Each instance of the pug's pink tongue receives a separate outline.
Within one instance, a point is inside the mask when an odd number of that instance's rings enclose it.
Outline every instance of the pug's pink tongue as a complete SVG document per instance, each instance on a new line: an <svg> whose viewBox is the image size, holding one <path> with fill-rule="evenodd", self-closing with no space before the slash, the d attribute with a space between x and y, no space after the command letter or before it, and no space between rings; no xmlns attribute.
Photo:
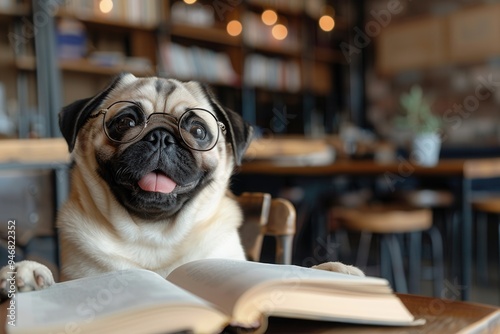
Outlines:
<svg viewBox="0 0 500 334"><path fill-rule="evenodd" d="M171 179L165 175L160 173L151 172L147 174L139 180L138 184L141 189L145 191L154 192L166 193L170 193L176 188L176 183Z"/></svg>

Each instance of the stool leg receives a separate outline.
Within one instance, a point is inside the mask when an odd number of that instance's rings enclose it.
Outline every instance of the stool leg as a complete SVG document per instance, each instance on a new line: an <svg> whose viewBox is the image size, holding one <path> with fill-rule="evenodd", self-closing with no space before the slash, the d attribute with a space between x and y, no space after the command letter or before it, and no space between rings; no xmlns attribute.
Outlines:
<svg viewBox="0 0 500 334"><path fill-rule="evenodd" d="M451 265L451 272L450 277L458 277L460 273L459 267L460 251L461 236L460 231L459 217L457 212L453 212L451 219L451 229L450 227L451 244L452 250L450 259Z"/></svg>
<svg viewBox="0 0 500 334"><path fill-rule="evenodd" d="M500 280L500 215L498 218L498 253L498 262L497 275L498 273L497 279ZM499 303L500 301L500 288L499 290Z"/></svg>
<svg viewBox="0 0 500 334"><path fill-rule="evenodd" d="M390 285L394 287L394 280L392 276L391 267L391 258L389 245L385 235L380 235L379 240L380 246L379 244L380 250L380 277L382 277L388 280L390 284Z"/></svg>
<svg viewBox="0 0 500 334"><path fill-rule="evenodd" d="M431 240L431 244L433 260L433 292L435 297L440 297L443 291L444 273L444 260L442 238L440 231L433 225L428 231Z"/></svg>
<svg viewBox="0 0 500 334"><path fill-rule="evenodd" d="M368 257L370 249L371 243L372 233L368 232L361 232L359 243L358 251L356 259L356 266L362 269L362 270L366 270L366 269L368 262Z"/></svg>
<svg viewBox="0 0 500 334"><path fill-rule="evenodd" d="M352 250L351 252L351 247L348 235L347 230L341 228L337 231L335 233L335 240L336 244L335 246L337 250L338 248L337 255L339 261L345 261L352 262L352 258L351 254L353 254Z"/></svg>
<svg viewBox="0 0 500 334"><path fill-rule="evenodd" d="M337 232L327 233L326 238L327 255L326 257L327 261L339 261L339 255L337 251L331 251L331 252L328 250L335 249L336 249L338 244L337 239L336 233Z"/></svg>
<svg viewBox="0 0 500 334"><path fill-rule="evenodd" d="M476 257L476 261L478 280L480 284L486 284L488 281L487 255L487 225L488 215L483 212L477 212L476 237L476 244L477 250Z"/></svg>
<svg viewBox="0 0 500 334"><path fill-rule="evenodd" d="M421 269L422 264L421 259L422 236L421 232L414 232L410 234L409 257L409 292L413 294L418 294L420 291Z"/></svg>
<svg viewBox="0 0 500 334"><path fill-rule="evenodd" d="M408 291L404 269L401 250L396 235L392 234L393 235L384 235L382 239L382 243L387 243L387 247L389 251L391 259L393 276L394 278L395 290L401 293L407 293Z"/></svg>

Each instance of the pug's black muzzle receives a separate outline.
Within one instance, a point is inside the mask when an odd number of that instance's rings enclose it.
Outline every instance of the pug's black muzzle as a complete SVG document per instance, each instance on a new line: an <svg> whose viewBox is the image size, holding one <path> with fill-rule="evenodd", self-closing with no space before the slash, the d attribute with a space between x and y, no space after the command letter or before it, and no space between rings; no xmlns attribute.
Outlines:
<svg viewBox="0 0 500 334"><path fill-rule="evenodd" d="M99 173L108 184L117 200L132 213L143 219L154 220L164 219L176 214L185 203L196 195L206 183L209 174L201 170L191 150L182 145L182 140L164 127L155 127L142 134L142 138L130 145L118 155L107 159L98 157ZM154 173L161 177L167 177L175 183L175 187L170 193L143 190L139 185L141 180L149 173Z"/></svg>

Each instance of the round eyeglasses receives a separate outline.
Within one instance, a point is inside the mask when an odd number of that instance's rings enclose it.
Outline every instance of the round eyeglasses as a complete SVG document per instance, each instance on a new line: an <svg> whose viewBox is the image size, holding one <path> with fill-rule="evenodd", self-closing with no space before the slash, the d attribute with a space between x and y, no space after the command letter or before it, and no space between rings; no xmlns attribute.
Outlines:
<svg viewBox="0 0 500 334"><path fill-rule="evenodd" d="M191 149L198 151L208 151L215 147L219 137L219 127L225 134L225 127L210 111L200 108L192 108L188 109L178 118L166 113L154 113L147 115L138 103L129 101L117 101L106 108L101 110L96 114L88 118L95 118L103 114L103 129L105 134L111 141L119 143L129 143L138 139L148 126L153 128L158 127L170 129L177 132L185 145Z"/></svg>

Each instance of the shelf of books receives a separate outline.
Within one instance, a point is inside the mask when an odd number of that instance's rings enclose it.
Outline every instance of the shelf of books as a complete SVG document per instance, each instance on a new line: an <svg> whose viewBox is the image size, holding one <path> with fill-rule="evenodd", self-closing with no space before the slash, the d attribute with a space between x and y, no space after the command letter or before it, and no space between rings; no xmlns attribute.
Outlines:
<svg viewBox="0 0 500 334"><path fill-rule="evenodd" d="M133 0L115 1L100 0L96 1L72 0L51 9L55 27L56 52L63 85L62 98L66 104L72 99L85 97L77 94L88 94L92 88L96 89L112 76L125 71L140 76L162 75L181 79L202 81L214 86L218 93L232 96L229 107L236 110L252 107L254 113L262 112L261 101L266 100L266 108L272 110L275 105L286 106L297 114L303 114L303 109L307 104L291 98L293 94L310 101L319 97L323 99L331 93L335 74L332 69L345 62L342 52L330 46L347 32L340 16L341 32L321 32L317 26L317 17L322 10L314 1L308 2L296 0L283 1L248 0L236 3L228 1L224 7L210 0L199 0L192 4L179 0L137 1ZM0 4L0 17L5 25L9 21L21 19L31 12L31 1L3 0ZM35 71L38 63L33 52L29 50L16 55L16 60L3 62L23 71ZM269 9L276 17L273 22L265 21L263 14ZM75 86L70 79L90 88L73 91ZM327 0L319 3L337 5L338 0ZM267 92L274 94L274 101L269 104ZM9 7L2 6L4 2L12 3Z"/></svg>
<svg viewBox="0 0 500 334"><path fill-rule="evenodd" d="M238 85L240 81L239 76L234 70L228 54L221 52L217 52L213 50L196 46L185 46L177 43L168 42L160 44L160 52L163 69L166 74L185 80L193 79L200 80L213 84L228 85Z"/></svg>
<svg viewBox="0 0 500 334"><path fill-rule="evenodd" d="M161 18L162 9L161 2L157 1L139 1L133 0L111 1L94 1L75 0L63 2L56 13L57 17L66 18L71 18L93 24L124 29L153 30L157 28Z"/></svg>
<svg viewBox="0 0 500 334"><path fill-rule="evenodd" d="M0 5L0 30L4 32L0 37L0 138L4 138L36 136L44 134L33 129L43 129L35 124L40 115L38 113L37 88L34 43L35 28L31 19L32 12L31 1L23 0L1 0Z"/></svg>
<svg viewBox="0 0 500 334"><path fill-rule="evenodd" d="M131 68L133 73L151 75L155 73L154 69L156 65L156 38L155 34L160 21L160 11L159 2L154 1L142 2L133 1L113 2L112 8L102 8L102 2L73 1L65 3L57 12L56 23L57 53L60 60L62 70L85 72L92 74L113 74Z"/></svg>

